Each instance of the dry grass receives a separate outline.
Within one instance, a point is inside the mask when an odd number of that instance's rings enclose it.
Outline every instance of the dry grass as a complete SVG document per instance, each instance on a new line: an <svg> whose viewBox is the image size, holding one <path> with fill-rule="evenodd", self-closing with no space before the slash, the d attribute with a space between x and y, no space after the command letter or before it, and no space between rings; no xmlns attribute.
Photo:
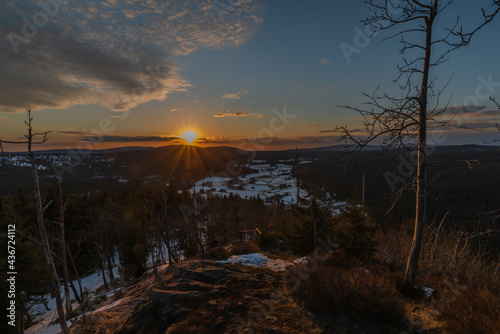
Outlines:
<svg viewBox="0 0 500 334"><path fill-rule="evenodd" d="M86 323L81 322L80 326L76 326L70 333L77 334L86 334L90 333L95 334L102 334L115 333L119 330L123 323L123 319L117 318L115 314L106 311L102 311L86 318Z"/></svg>
<svg viewBox="0 0 500 334"><path fill-rule="evenodd" d="M441 330L448 333L500 333L500 277L495 274L495 269L498 265L498 261L492 261L481 248L474 247L472 242L465 244L459 232L441 230L436 239L437 225L426 230L420 265L420 271L424 276L418 277L417 284L421 286L432 287L434 291L431 299L428 303L429 310L435 311L442 326ZM400 228L387 231L379 236L379 243L382 250L404 262L408 253L408 246L411 241L411 232L406 224ZM390 260L376 256L380 259Z"/></svg>
<svg viewBox="0 0 500 334"><path fill-rule="evenodd" d="M446 329L451 333L462 333L466 334L473 333L485 333L496 334L500 333L500 283L496 280L482 280L480 281L468 282L468 285L450 284L440 292L437 307L441 312L443 320L446 322Z"/></svg>
<svg viewBox="0 0 500 334"><path fill-rule="evenodd" d="M382 275L375 274L361 267L355 258L337 250L327 264L321 266L302 280L299 288L294 291L293 295L303 306L317 314L332 318L360 319L383 327L389 325L397 327L401 326L404 320L404 302L396 287L396 283Z"/></svg>

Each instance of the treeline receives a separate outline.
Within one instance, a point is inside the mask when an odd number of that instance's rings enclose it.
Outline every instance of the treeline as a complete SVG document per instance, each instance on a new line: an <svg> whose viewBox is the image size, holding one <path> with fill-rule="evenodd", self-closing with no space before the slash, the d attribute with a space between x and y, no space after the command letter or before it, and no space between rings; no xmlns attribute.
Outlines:
<svg viewBox="0 0 500 334"><path fill-rule="evenodd" d="M46 189L54 185L57 176L63 177L65 185L65 191L79 193L104 189L121 190L131 187L151 186L155 184L165 184L173 179L188 180L199 180L212 175L210 171L227 171L229 161L235 162L241 170L240 175L251 172L250 168L244 166L252 157L251 152L240 153L236 148L225 147L207 148L192 146L168 146L151 149L139 149L132 151L121 151L104 153L94 152L81 152L75 151L74 155L70 154L35 155L36 161L43 168L39 168L39 177L42 189ZM20 186L31 192L32 184L31 171L29 165L23 166L17 166L4 163L15 155L8 154L0 156L0 194L5 195ZM57 167L51 166L53 161Z"/></svg>
<svg viewBox="0 0 500 334"><path fill-rule="evenodd" d="M165 188L131 189L120 191L102 191L84 194L63 193L61 203L58 188L49 189L43 196L44 217L50 240L50 244L58 276L64 279L64 266L68 269L70 282L96 271L101 273L106 285L116 285L123 277L117 277L112 268L118 264L124 279L141 276L149 266L177 262L183 257L192 256L254 236L257 229L266 234L270 233L287 234L291 213L281 204L269 206L260 198L243 199L237 196L212 196L207 199L191 195L186 186L182 189L172 185ZM16 193L0 197L0 222L2 231L6 231L9 224L15 224L16 234L17 298L23 290L29 300L41 301L40 296L51 292L52 287L39 236L34 199L20 188ZM1 274L2 291L6 291L6 266ZM81 297L80 286L70 286L76 296ZM7 264L6 252L2 252L0 262ZM64 221L64 240L61 236L61 225ZM62 250L66 250L66 263L63 262ZM6 248L6 239L1 238L2 248Z"/></svg>
<svg viewBox="0 0 500 334"><path fill-rule="evenodd" d="M363 172L365 176L365 201L367 209L373 218L383 224L400 224L402 220L414 218L414 193L411 185L414 175L401 175L400 171L405 172L410 167L397 158L391 160L391 153L381 156L373 152L361 152L355 161L351 162L340 154L300 166L300 176L320 195L328 192L340 200L349 199L354 192L362 194ZM429 167L427 201L427 217L432 220L435 216L441 217L449 210L447 224L461 228L479 219L487 221L489 217L481 214L499 209L500 195L498 188L500 181L500 152L470 152L468 153L437 153L431 156ZM388 177L397 191L403 184L402 179L410 186L390 212L395 193L392 191Z"/></svg>

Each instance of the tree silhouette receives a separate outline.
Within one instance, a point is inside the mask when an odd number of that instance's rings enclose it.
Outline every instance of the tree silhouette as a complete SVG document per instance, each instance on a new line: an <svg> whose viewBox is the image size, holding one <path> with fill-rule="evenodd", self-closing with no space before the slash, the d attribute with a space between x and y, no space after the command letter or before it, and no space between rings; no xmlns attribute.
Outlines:
<svg viewBox="0 0 500 334"><path fill-rule="evenodd" d="M34 192L33 190L37 212L38 227L41 239L42 245L51 279L55 295L58 316L61 329L63 333L69 333L69 329L67 325L61 296L59 278L54 263L51 251L47 229L44 220L44 212L52 202L49 202L46 207L42 207L42 203L37 166L34 154L31 147L36 144L43 144L49 139L48 135L51 131L42 132L38 133L33 131L32 123L33 119L31 115L31 109L27 107L28 117L28 121L24 121L28 128L28 133L24 136L27 140L19 141L10 141L0 140L0 148L4 154L2 143L17 144L28 144L28 153L30 161L34 185ZM41 135L42 139L37 141L37 140Z"/></svg>
<svg viewBox="0 0 500 334"><path fill-rule="evenodd" d="M453 26L442 28L436 35L437 22L445 11L453 4L454 0L430 0L426 1L408 0L404 1L396 0L365 0L372 15L361 22L372 29L372 36L382 31L396 30L383 40L398 38L401 45L400 52L403 56L403 63L397 66L399 74L395 81L403 93L401 97L395 97L375 90L373 94L364 94L368 99L366 109L347 106L342 107L359 112L363 118L365 137L357 137L345 126L337 128L342 132L341 140L345 142L349 152L355 154L371 143L379 141L383 152L394 149L398 151L402 149L415 152L417 156L417 171L415 180L411 186L402 188L416 188L415 219L415 227L413 240L406 267L405 280L407 284L412 284L415 280L421 250L426 211L426 170L428 162L427 128L458 125L453 118L447 119L437 118L448 110L440 107L440 97L447 84L438 91L435 86L437 78L430 78L430 69L438 66L449 59L450 53L464 46L469 45L474 35L487 24L493 20L500 10L500 1L496 0L491 3L493 10L489 12L482 9L483 20L469 32L465 32L459 16ZM404 54L411 54L408 58ZM434 51L439 51L435 56Z"/></svg>

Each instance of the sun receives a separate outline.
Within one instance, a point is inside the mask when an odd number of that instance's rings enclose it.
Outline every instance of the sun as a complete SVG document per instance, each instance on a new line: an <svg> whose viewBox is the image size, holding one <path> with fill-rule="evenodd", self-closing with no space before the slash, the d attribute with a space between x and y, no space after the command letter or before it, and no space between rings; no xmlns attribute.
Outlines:
<svg viewBox="0 0 500 334"><path fill-rule="evenodd" d="M190 144L194 142L196 140L197 136L194 132L189 130L189 131L184 132L181 137L188 143Z"/></svg>

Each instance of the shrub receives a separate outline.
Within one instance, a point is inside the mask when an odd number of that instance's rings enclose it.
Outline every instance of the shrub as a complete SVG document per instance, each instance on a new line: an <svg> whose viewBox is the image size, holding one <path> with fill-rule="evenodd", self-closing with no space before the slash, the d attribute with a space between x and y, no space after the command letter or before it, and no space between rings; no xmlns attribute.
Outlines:
<svg viewBox="0 0 500 334"><path fill-rule="evenodd" d="M270 233L259 235L257 235L256 240L257 245L260 249L265 250L278 249L283 251L286 250L285 239L286 239L283 234L276 232L270 232Z"/></svg>
<svg viewBox="0 0 500 334"><path fill-rule="evenodd" d="M308 309L324 316L337 317L342 315L352 319L360 318L364 320L379 324L400 325L404 316L404 310L403 303L393 282L380 276L372 274L358 267L352 267L348 269L329 266L321 266L302 281L298 289L292 292L293 296L304 306Z"/></svg>
<svg viewBox="0 0 500 334"><path fill-rule="evenodd" d="M229 256L229 255L226 250L222 247L218 247L213 249L212 249L207 252L200 255L200 259L209 260L227 260Z"/></svg>
<svg viewBox="0 0 500 334"><path fill-rule="evenodd" d="M231 255L242 255L246 254L257 253L259 250L258 246L252 242L246 241L248 242L240 242L232 245L230 251Z"/></svg>
<svg viewBox="0 0 500 334"><path fill-rule="evenodd" d="M359 259L353 256L342 249L339 249L334 251L330 254L325 262L325 265L337 268L348 269L358 266L361 264Z"/></svg>

